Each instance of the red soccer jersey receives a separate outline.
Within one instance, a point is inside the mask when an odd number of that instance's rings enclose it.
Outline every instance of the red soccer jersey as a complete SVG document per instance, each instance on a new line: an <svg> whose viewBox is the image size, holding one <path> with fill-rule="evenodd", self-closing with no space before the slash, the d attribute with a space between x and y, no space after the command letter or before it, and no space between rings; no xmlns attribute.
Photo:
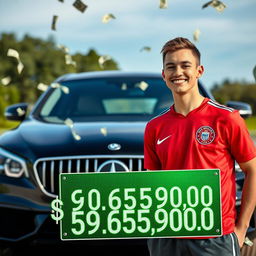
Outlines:
<svg viewBox="0 0 256 256"><path fill-rule="evenodd" d="M192 111L186 116L176 113L173 106L164 113L149 121L146 127L144 139L144 168L151 170L168 170L191 169L220 169L221 174L222 212L222 219L223 235L228 234L234 231L236 213L235 208L235 197L236 191L234 165L234 159L239 163L248 161L256 157L256 150L253 142L250 137L245 124L238 111L219 104L211 100L206 98L200 106Z"/></svg>

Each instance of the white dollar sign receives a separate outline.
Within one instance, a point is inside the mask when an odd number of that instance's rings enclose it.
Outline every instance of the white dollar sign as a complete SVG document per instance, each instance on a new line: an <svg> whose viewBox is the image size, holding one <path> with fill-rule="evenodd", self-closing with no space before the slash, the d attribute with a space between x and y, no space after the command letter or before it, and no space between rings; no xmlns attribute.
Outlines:
<svg viewBox="0 0 256 256"><path fill-rule="evenodd" d="M51 214L51 218L56 221L56 223L57 225L59 221L64 217L64 213L62 209L61 208L62 204L63 206L63 202L57 197L56 199L51 202L51 206L53 214Z"/></svg>

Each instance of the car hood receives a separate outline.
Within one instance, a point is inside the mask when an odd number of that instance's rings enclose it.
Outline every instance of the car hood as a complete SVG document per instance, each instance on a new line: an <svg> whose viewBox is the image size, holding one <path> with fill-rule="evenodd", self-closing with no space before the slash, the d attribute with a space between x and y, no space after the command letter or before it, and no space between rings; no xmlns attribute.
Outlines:
<svg viewBox="0 0 256 256"><path fill-rule="evenodd" d="M0 146L17 154L23 156L28 156L33 161L38 158L45 157L76 155L104 155L108 154L143 155L143 136L146 123L144 122L99 122L95 123L91 122L83 123L75 123L72 129L64 124L52 124L35 121L25 121L17 128L2 135L0 141ZM115 151L111 151L107 146L112 143L116 143L120 145L122 149ZM80 136L80 140L75 139L74 133Z"/></svg>

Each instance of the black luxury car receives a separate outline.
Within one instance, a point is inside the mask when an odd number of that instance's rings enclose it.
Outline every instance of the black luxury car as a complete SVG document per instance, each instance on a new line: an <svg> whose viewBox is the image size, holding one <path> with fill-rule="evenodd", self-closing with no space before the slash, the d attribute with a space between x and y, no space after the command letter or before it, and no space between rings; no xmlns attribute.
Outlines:
<svg viewBox="0 0 256 256"><path fill-rule="evenodd" d="M137 171L144 171L143 164L143 136L146 122L172 105L173 99L160 74L152 73L136 73L116 71L103 71L64 75L56 80L41 96L28 114L28 104L21 103L10 106L6 109L5 115L7 119L22 121L18 127L5 133L0 136L0 245L2 249L22 243L33 244L61 242L59 236L59 227L50 217L51 210L50 203L57 196L59 189L58 179L59 173L69 173ZM83 244L92 243L97 246L103 242L113 246L117 244L125 244L136 245L145 243L144 239L132 240L122 240L116 241L83 241ZM237 205L239 205L243 176L237 165ZM242 108L245 116L251 111L247 104L229 102L229 106ZM213 98L201 83L199 83L201 94L206 97Z"/></svg>

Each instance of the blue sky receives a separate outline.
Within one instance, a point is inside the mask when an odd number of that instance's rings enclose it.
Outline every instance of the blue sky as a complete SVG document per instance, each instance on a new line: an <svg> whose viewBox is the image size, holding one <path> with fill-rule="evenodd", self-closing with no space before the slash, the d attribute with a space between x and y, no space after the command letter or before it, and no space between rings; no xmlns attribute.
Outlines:
<svg viewBox="0 0 256 256"><path fill-rule="evenodd" d="M46 39L53 35L57 43L67 46L73 54L77 52L86 54L90 48L94 48L101 55L111 55L118 63L122 70L131 71L148 71L161 72L162 67L160 50L166 41L178 36L187 37L197 45L202 55L202 63L206 70L201 80L209 89L215 83L219 83L227 78L231 80L244 80L248 82L255 82L252 71L256 63L256 0L222 0L227 6L223 13L218 13L214 8L210 7L204 9L200 7L209 0L168 0L168 9L159 9L159 0L83 0L88 6L87 10L83 13L76 10L72 5L75 0L64 0L64 4L57 0L0 0L0 32L15 32L19 39L25 34ZM116 19L104 25L101 21L102 16L107 13L115 14ZM51 30L52 15L58 15L57 28L56 32ZM198 43L193 41L193 32L199 28L201 32ZM151 46L151 52L139 51L143 46Z"/></svg>

